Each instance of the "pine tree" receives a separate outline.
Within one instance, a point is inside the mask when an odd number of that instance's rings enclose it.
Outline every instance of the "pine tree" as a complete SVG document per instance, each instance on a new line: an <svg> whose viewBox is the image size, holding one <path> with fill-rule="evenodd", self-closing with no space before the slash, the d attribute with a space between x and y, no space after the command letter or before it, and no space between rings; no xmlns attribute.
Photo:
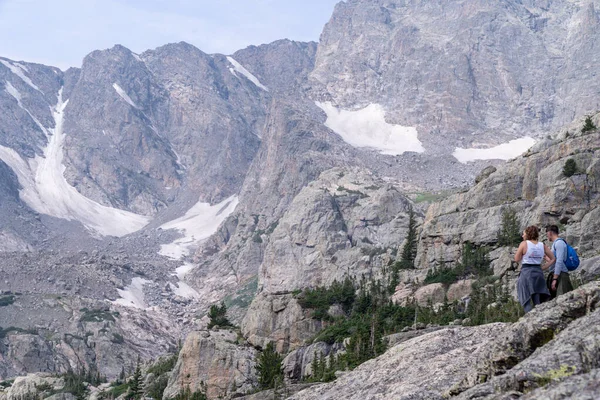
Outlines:
<svg viewBox="0 0 600 400"><path fill-rule="evenodd" d="M138 358L135 371L131 380L129 384L129 390L127 396L128 400L136 399L136 400L141 398L144 392L143 388L142 375L140 361L139 356Z"/></svg>
<svg viewBox="0 0 600 400"><path fill-rule="evenodd" d="M592 131L597 129L596 125L593 122L591 116L587 116L585 120L585 121L584 125L582 129L582 133L584 133Z"/></svg>
<svg viewBox="0 0 600 400"><path fill-rule="evenodd" d="M231 327L233 326L226 316L227 308L225 304L221 301L220 305L212 305L210 309L209 314L210 321L208 325L208 330L216 326L219 327Z"/></svg>
<svg viewBox="0 0 600 400"><path fill-rule="evenodd" d="M566 177L570 177L577 173L577 169L578 169L576 162L573 158L569 158L565 163L564 167L563 168L563 175Z"/></svg>
<svg viewBox="0 0 600 400"><path fill-rule="evenodd" d="M414 263L416 258L418 238L417 233L417 223L414 211L412 207L409 208L409 225L407 234L402 251L400 260L395 263L392 267L391 275L388 284L388 291L390 294L394 292L396 287L399 282L399 271L402 269L414 269Z"/></svg>
<svg viewBox="0 0 600 400"><path fill-rule="evenodd" d="M417 243L418 239L417 234L417 222L415 218L415 214L412 206L409 210L409 226L407 235L405 243L402 251L401 260L401 269L413 269L417 251Z"/></svg>
<svg viewBox="0 0 600 400"><path fill-rule="evenodd" d="M281 355L276 351L272 342L269 342L259 357L257 365L257 370L259 374L259 384L262 389L271 389L279 382L283 380L282 359Z"/></svg>
<svg viewBox="0 0 600 400"><path fill-rule="evenodd" d="M522 239L521 235L520 222L516 214L515 210L511 208L503 209L501 227L497 234L498 238L498 244L501 246L511 246L513 247L518 246Z"/></svg>

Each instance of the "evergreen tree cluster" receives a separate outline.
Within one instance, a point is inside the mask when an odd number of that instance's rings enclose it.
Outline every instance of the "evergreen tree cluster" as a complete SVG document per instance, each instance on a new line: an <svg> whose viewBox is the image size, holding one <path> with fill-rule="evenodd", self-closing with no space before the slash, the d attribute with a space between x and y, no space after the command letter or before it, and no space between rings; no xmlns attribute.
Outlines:
<svg viewBox="0 0 600 400"><path fill-rule="evenodd" d="M259 385L262 390L271 389L281 385L283 382L282 356L276 351L272 342L269 342L258 358L257 365L257 369L259 376Z"/></svg>
<svg viewBox="0 0 600 400"><path fill-rule="evenodd" d="M466 241L463 245L461 261L454 266L447 266L442 263L436 267L429 270L423 284L441 283L445 285L449 285L458 281L458 280L472 277L476 278L491 275L493 272L490 267L490 261L488 255L489 251L486 246L477 247Z"/></svg>
<svg viewBox="0 0 600 400"><path fill-rule="evenodd" d="M563 169L563 175L566 177L570 177L576 174L578 170L578 167L576 162L573 158L569 158L565 163Z"/></svg>
<svg viewBox="0 0 600 400"><path fill-rule="evenodd" d="M590 132L596 130L597 128L595 124L593 122L591 116L587 116L585 120L584 125L581 132L584 133Z"/></svg>
<svg viewBox="0 0 600 400"><path fill-rule="evenodd" d="M392 266L391 277L389 281L388 290L392 294L399 282L399 274L400 270L415 269L414 264L416 259L418 239L417 224L414 211L411 206L409 213L409 225L406 239L402 251L400 260L396 261Z"/></svg>
<svg viewBox="0 0 600 400"><path fill-rule="evenodd" d="M313 309L312 319L325 320L331 321L333 319L328 313L329 307L336 304L341 306L346 313L349 312L355 299L356 291L354 284L350 278L346 277L343 282L334 281L330 287L319 287L312 289L306 289L299 295L297 299L300 306L305 309Z"/></svg>
<svg viewBox="0 0 600 400"><path fill-rule="evenodd" d="M233 324L226 318L227 309L226 305L221 301L220 305L211 305L208 315L210 319L208 326L208 330L216 326L222 328L229 327L233 327Z"/></svg>
<svg viewBox="0 0 600 400"><path fill-rule="evenodd" d="M192 392L189 387L186 387L186 388L177 394L174 398L174 400L207 400L207 397L205 393L206 389L204 388L203 390Z"/></svg>
<svg viewBox="0 0 600 400"><path fill-rule="evenodd" d="M519 245L522 240L520 222L518 218L515 210L511 208L505 208L502 212L501 226L497 234L498 242L499 246L506 246L515 247Z"/></svg>

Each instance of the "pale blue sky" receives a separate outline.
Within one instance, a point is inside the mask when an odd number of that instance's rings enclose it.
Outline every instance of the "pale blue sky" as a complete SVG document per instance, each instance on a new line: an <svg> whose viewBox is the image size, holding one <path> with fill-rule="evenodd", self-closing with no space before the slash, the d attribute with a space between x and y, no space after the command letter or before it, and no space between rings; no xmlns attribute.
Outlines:
<svg viewBox="0 0 600 400"><path fill-rule="evenodd" d="M83 57L93 50L109 48L116 44L121 44L137 52L174 42L186 41L209 53L221 53L228 54L252 44L257 45L285 38L302 41L317 41L324 25L329 19L337 0L97 0L0 0L0 56L18 60L44 63L65 69L71 66L80 66Z"/></svg>

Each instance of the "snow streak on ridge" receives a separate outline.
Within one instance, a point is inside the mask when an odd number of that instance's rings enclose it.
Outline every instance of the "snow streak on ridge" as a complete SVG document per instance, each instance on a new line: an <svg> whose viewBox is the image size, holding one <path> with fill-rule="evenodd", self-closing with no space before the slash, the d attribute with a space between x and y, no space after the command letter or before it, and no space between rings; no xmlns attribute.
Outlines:
<svg viewBox="0 0 600 400"><path fill-rule="evenodd" d="M237 76L236 72L242 74L256 86L265 91L269 92L269 89L260 82L256 76L251 73L238 62L234 59L228 55L227 59L232 65L234 67L229 69L233 75Z"/></svg>
<svg viewBox="0 0 600 400"><path fill-rule="evenodd" d="M117 83L113 83L113 87L120 97L128 103L128 104L137 109L139 109L139 108L132 100L128 95Z"/></svg>
<svg viewBox="0 0 600 400"><path fill-rule="evenodd" d="M43 92L32 82L30 78L25 75L25 72L27 72L27 68L17 63L13 64L5 60L0 60L0 64L1 63L9 69L12 73L16 75L28 85L39 92L43 94Z"/></svg>

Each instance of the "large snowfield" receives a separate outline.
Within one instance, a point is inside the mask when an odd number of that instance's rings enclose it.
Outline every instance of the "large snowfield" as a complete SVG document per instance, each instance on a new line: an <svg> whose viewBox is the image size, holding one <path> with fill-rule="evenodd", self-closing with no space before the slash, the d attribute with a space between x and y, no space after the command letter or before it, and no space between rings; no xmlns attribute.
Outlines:
<svg viewBox="0 0 600 400"><path fill-rule="evenodd" d="M104 206L84 196L68 183L64 176L65 167L62 163L63 159L63 146L65 135L63 128L64 111L69 101L62 101L62 88L58 94L58 103L53 110L53 115L55 124L54 128L44 128L33 118L47 136L48 142L43 156L37 156L33 159L24 159L12 149L0 146L0 158L14 170L22 187L20 191L20 197L28 205L37 212L59 218L78 221L93 232L105 236L115 236L120 237L139 230L149 223L150 218L110 207ZM20 101L21 96L12 85L7 85L7 91L18 101L19 106L23 107Z"/></svg>
<svg viewBox="0 0 600 400"><path fill-rule="evenodd" d="M234 211L237 206L239 201L237 196L233 196L217 204L212 206L208 203L198 202L182 217L174 220L162 225L160 228L165 229L175 229L181 232L184 236L169 244L162 245L159 254L163 255L176 260L179 260L190 254L191 249L215 233L228 216Z"/></svg>
<svg viewBox="0 0 600 400"><path fill-rule="evenodd" d="M499 145L494 147L485 149L473 148L468 149L458 148L454 151L453 156L460 162L464 164L470 162L478 160L492 160L496 159L501 160L509 160L525 153L536 143L535 139L528 137L517 139Z"/></svg>
<svg viewBox="0 0 600 400"><path fill-rule="evenodd" d="M416 152L421 153L425 150L418 138L417 128L397 125L387 123L385 119L385 111L381 105L372 104L360 110L351 111L339 109L333 106L331 102L316 102L317 106L325 112L327 116L326 126L342 137L343 140L354 147L374 149L386 155L400 155L406 152Z"/></svg>

